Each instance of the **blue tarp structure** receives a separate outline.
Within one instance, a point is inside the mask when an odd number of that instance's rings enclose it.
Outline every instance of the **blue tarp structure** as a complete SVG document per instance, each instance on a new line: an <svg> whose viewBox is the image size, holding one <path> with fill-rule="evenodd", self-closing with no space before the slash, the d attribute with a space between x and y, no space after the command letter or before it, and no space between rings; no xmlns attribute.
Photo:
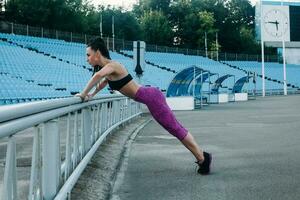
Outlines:
<svg viewBox="0 0 300 200"><path fill-rule="evenodd" d="M242 89L245 83L248 83L250 78L253 78L253 76L249 77L251 76L247 76L243 77L237 80L234 85L232 92L233 93L241 93L242 91Z"/></svg>
<svg viewBox="0 0 300 200"><path fill-rule="evenodd" d="M202 75L202 81L201 78L201 73L196 79L195 92L195 96L201 96L201 91L203 83L212 75L215 75L208 72L204 72Z"/></svg>
<svg viewBox="0 0 300 200"><path fill-rule="evenodd" d="M223 82L230 77L234 76L232 75L229 74L222 76L217 79L214 84L212 88L212 93L217 93L219 92L219 88L221 87Z"/></svg>
<svg viewBox="0 0 300 200"><path fill-rule="evenodd" d="M193 95L193 88L194 90L193 84L195 78L195 96L199 96L201 92L202 83L206 81L205 80L215 74L213 74L206 70L200 68L196 66L191 66L189 67L184 69L175 75L175 76L168 87L166 96L168 97L181 96L189 96ZM201 75L202 73L202 77L201 79ZM201 81L202 78L202 82Z"/></svg>

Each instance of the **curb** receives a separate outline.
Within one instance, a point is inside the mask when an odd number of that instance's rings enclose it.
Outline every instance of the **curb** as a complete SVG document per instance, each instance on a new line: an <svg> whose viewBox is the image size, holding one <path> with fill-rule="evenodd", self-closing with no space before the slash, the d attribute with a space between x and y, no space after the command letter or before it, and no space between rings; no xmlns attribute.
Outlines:
<svg viewBox="0 0 300 200"><path fill-rule="evenodd" d="M148 124L152 121L152 118L150 118L134 130L132 134L130 135L128 140L127 140L123 150L115 171L113 180L112 181L111 189L108 196L107 200L119 200L120 198L115 194L118 190L123 182L124 174L125 170L126 172L128 160L131 149L132 144L134 141L138 133Z"/></svg>

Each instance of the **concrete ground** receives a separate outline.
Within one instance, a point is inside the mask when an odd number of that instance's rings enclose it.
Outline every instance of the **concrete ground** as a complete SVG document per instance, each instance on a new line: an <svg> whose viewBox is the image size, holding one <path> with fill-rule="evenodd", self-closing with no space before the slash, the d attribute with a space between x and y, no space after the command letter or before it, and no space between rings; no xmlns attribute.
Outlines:
<svg viewBox="0 0 300 200"><path fill-rule="evenodd" d="M73 189L71 195L72 199L83 199L87 200L102 199L108 199L110 194L117 170L119 164L122 160L122 155L127 143L132 140L131 135L144 124L148 122L150 118L148 114L134 119L119 128L110 135L107 139L99 148L95 154ZM30 128L20 132L16 135L17 151L17 191L18 199L27 199L29 192L29 188L33 139L34 128ZM5 138L0 140L0 199L2 199L3 189L3 184L7 143L7 138ZM66 123L66 117L61 117L59 121L59 125L61 145L61 152L62 160L64 160L65 153ZM73 132L75 127L71 126L71 132Z"/></svg>
<svg viewBox="0 0 300 200"><path fill-rule="evenodd" d="M132 142L134 136L137 134L138 130L148 123L149 123L149 116L144 116L137 118L130 123L128 123L120 128L108 137L108 139L100 146L87 166L72 190L71 197L72 200L96 200L109 199L112 192L113 187L120 164L122 161L128 145Z"/></svg>
<svg viewBox="0 0 300 200"><path fill-rule="evenodd" d="M213 157L212 175L202 176L197 174L193 156L188 152L180 142L169 134L153 120L139 133L125 158L117 178L111 200L131 200L135 199L152 200L182 200L207 199L211 200L218 199L234 199L238 200L269 199L291 199L296 200L300 198L300 95L284 97L283 96L260 98L252 101L219 105L211 105L201 110L176 112L177 118L194 136L203 149L212 153Z"/></svg>
<svg viewBox="0 0 300 200"><path fill-rule="evenodd" d="M300 199L300 144L300 95L284 97L282 96L261 98L252 101L208 106L200 110L175 112L178 119L194 136L201 147L213 154L213 167L211 175L203 176L197 174L193 156L183 146L179 141L168 133L154 121L147 123L150 117L147 115L137 119L116 131L99 149L73 189L70 199L83 199L142 200L207 199L211 200L218 199L250 199L281 199ZM32 129L27 129L18 138L17 155L19 199L26 199L28 192L32 146ZM1 195L6 145L6 141L0 141L0 193ZM135 136L131 132L136 132L142 124L148 124ZM65 119L60 119L61 130L65 130ZM62 134L62 144L65 138Z"/></svg>

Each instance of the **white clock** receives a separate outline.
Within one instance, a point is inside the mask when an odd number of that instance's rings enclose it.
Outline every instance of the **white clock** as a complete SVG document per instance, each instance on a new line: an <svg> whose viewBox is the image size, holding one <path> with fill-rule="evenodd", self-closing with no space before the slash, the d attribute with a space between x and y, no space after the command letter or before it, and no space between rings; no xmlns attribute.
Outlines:
<svg viewBox="0 0 300 200"><path fill-rule="evenodd" d="M286 35L289 29L289 19L285 12L284 12L279 9L272 9L265 13L263 19L263 26L267 34L268 34L271 36L279 39Z"/></svg>

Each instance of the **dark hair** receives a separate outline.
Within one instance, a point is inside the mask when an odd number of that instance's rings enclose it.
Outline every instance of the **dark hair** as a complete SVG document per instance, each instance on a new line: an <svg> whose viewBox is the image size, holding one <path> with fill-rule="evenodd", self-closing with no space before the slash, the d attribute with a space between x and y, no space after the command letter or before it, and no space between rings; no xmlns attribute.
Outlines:
<svg viewBox="0 0 300 200"><path fill-rule="evenodd" d="M109 59L111 59L109 53L109 52L102 38L99 37L91 39L87 45L89 47L95 51L99 50L103 56Z"/></svg>

